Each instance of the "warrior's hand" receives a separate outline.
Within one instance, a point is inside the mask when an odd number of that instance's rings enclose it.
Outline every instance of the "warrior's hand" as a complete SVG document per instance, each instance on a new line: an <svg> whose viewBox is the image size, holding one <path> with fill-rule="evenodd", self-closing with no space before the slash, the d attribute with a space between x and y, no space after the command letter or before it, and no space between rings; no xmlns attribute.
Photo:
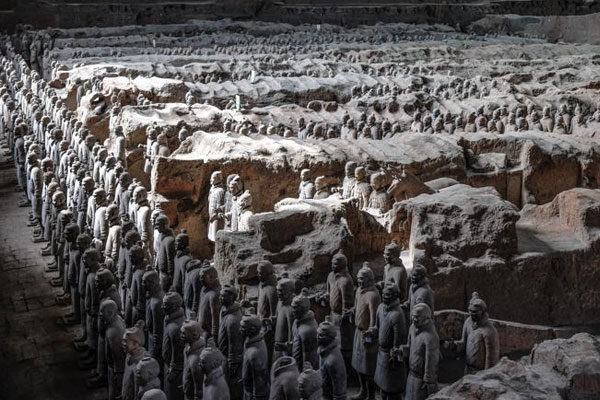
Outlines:
<svg viewBox="0 0 600 400"><path fill-rule="evenodd" d="M390 356L394 359L400 362L401 362L404 357L403 356L403 352L401 347L395 347L397 348L392 348L390 352Z"/></svg>
<svg viewBox="0 0 600 400"><path fill-rule="evenodd" d="M421 385L421 389L425 389L427 392L427 394L428 396L433 394L437 392L438 390L438 384L436 383L430 383L424 382L422 386Z"/></svg>

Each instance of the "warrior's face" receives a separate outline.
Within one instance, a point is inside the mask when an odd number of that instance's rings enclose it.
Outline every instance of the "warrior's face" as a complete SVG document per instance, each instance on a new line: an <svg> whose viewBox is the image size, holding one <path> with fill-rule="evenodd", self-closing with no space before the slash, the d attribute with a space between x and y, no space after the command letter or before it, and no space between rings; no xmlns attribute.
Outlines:
<svg viewBox="0 0 600 400"><path fill-rule="evenodd" d="M475 305L469 305L468 311L471 318L474 322L478 322L482 320L485 313L483 309L482 308Z"/></svg>

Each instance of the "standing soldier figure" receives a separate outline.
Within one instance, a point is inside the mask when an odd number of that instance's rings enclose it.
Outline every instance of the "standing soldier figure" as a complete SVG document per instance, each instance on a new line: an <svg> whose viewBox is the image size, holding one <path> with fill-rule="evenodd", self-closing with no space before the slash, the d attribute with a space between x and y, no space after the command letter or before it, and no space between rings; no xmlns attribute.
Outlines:
<svg viewBox="0 0 600 400"><path fill-rule="evenodd" d="M208 238L210 242L215 242L216 238L216 233L224 228L225 220L224 212L225 200L225 190L223 186L223 176L221 171L214 171L211 176L211 184L212 186L209 192L208 202L209 204L209 215Z"/></svg>
<svg viewBox="0 0 600 400"><path fill-rule="evenodd" d="M432 314L428 305L424 303L418 303L411 309L411 316L412 324L409 330L408 343L404 348L404 356L408 351L408 358L409 372L406 387L405 400L424 400L429 396L437 392L438 388L437 378L439 362L439 338L432 319Z"/></svg>
<svg viewBox="0 0 600 400"><path fill-rule="evenodd" d="M472 374L485 369L493 367L499 360L499 339L497 330L489 319L486 303L480 298L477 292L473 292L468 308L469 316L464 322L461 341L446 342L445 347L453 349L455 352L464 353L466 358L465 374Z"/></svg>
<svg viewBox="0 0 600 400"><path fill-rule="evenodd" d="M240 329L241 315L241 305L234 300L237 298L238 292L234 286L226 285L221 289L220 296L221 308L218 341L218 347L227 360L224 366L226 379L230 389L231 398L235 400L242 398L241 384L241 369L243 357L243 337Z"/></svg>
<svg viewBox="0 0 600 400"><path fill-rule="evenodd" d="M401 307L400 303L398 286L392 281L389 281L383 290L383 303L379 305L377 312L377 318L378 340L379 349L376 369L375 374L375 382L382 392L382 400L393 400L400 399L405 388L406 369L402 358L397 355L399 349L406 343L407 335L407 327L404 312Z"/></svg>
<svg viewBox="0 0 600 400"><path fill-rule="evenodd" d="M371 400L375 398L375 386L373 380L375 372L377 360L376 323L376 317L377 309L381 301L380 295L375 286L373 272L366 264L359 271L357 276L358 288L356 292L355 303L355 330L352 360L352 366L359 376L360 391L352 400L360 400L367 399Z"/></svg>

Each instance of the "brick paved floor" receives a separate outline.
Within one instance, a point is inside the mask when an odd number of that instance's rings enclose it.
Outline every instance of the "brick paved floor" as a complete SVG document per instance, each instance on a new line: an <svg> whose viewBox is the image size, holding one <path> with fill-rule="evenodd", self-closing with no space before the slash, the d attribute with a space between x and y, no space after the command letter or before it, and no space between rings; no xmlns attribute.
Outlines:
<svg viewBox="0 0 600 400"><path fill-rule="evenodd" d="M44 274L43 267L51 258L41 256L39 251L42 245L31 242L32 230L26 226L29 209L16 206L22 194L15 191L15 170L6 165L6 157L0 154L0 400L97 400L106 397L105 390L87 390L84 383L87 372L79 370L77 366L79 355L71 345L71 340L80 333L77 328L62 326L56 322L63 315L69 312L68 307L55 305L54 297L63 289L50 287L48 280L58 274Z"/></svg>

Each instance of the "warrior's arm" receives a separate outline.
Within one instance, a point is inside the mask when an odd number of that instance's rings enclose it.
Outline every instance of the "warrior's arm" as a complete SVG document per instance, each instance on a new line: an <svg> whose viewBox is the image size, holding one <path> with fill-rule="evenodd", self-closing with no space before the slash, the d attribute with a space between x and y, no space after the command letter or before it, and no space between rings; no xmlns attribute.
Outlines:
<svg viewBox="0 0 600 400"><path fill-rule="evenodd" d="M439 358L439 343L434 342L434 338L430 338L425 341L425 361L423 381L430 384L433 383L437 383L438 364Z"/></svg>
<svg viewBox="0 0 600 400"><path fill-rule="evenodd" d="M220 321L220 301L218 297L219 296L215 296L211 299L210 304L212 323L212 336L217 338L218 334Z"/></svg>
<svg viewBox="0 0 600 400"><path fill-rule="evenodd" d="M497 334L489 333L484 335L483 334L484 340L486 357L485 358L485 369L491 368L498 362L499 356L499 343Z"/></svg>

